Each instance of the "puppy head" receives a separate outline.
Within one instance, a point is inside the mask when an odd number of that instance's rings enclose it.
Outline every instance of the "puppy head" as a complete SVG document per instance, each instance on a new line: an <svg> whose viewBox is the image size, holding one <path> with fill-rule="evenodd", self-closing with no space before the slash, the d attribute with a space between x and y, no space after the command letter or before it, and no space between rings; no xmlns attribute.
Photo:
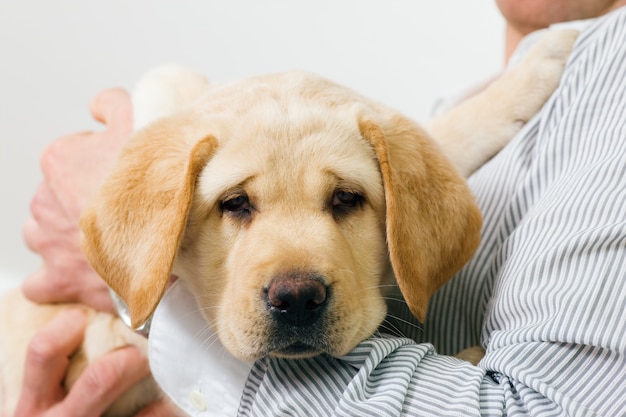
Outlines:
<svg viewBox="0 0 626 417"><path fill-rule="evenodd" d="M310 75L283 74L253 79L210 92L203 105L158 122L137 134L123 153L120 162L82 219L85 250L95 269L128 304L134 325L141 324L154 310L172 272L181 277L196 296L200 307L226 347L236 356L250 360L269 354L290 357L310 356L323 352L341 356L374 332L387 313L382 293L388 258L407 303L420 320L424 319L429 297L468 259L479 241L480 218L466 185L424 132L407 119L344 88Z"/></svg>

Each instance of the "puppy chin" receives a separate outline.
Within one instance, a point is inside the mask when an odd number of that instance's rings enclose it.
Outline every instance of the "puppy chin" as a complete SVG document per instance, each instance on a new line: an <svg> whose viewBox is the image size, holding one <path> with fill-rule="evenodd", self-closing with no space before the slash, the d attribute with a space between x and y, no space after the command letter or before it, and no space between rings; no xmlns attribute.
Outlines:
<svg viewBox="0 0 626 417"><path fill-rule="evenodd" d="M344 356L365 338L357 335L351 338L339 337L339 332L330 329L323 331L315 332L311 331L309 336L294 337L294 335L283 334L278 337L267 336L273 332L267 331L264 336L247 338L241 338L242 334L228 329L231 331L220 332L218 329L218 336L225 348L237 359L245 361L254 361L267 356L288 359L303 359L325 354L336 357ZM367 338L372 332L363 335Z"/></svg>
<svg viewBox="0 0 626 417"><path fill-rule="evenodd" d="M314 348L304 344L296 343L282 349L272 352L271 356L282 358L291 359L301 359L313 357L325 353L322 351Z"/></svg>

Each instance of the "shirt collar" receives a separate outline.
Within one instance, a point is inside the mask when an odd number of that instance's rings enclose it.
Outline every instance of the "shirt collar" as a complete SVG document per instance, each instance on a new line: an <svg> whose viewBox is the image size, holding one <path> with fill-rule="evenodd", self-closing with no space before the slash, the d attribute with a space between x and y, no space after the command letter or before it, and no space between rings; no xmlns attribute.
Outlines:
<svg viewBox="0 0 626 417"><path fill-rule="evenodd" d="M202 315L193 295L185 288L180 279L169 288L153 316L149 340L149 357L153 376L164 392L173 400L176 405L191 416L213 416L236 415L241 397L252 363L241 361L235 358L226 350Z"/></svg>

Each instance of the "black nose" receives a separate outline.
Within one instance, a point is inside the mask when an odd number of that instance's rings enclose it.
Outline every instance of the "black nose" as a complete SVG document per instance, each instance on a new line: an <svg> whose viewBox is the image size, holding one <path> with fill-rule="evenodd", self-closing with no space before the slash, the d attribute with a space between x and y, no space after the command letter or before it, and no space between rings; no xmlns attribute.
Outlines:
<svg viewBox="0 0 626 417"><path fill-rule="evenodd" d="M319 277L309 274L294 274L281 276L274 278L267 289L266 294L269 310L276 320L295 326L303 326L310 325L318 319L325 307L327 298L327 287Z"/></svg>

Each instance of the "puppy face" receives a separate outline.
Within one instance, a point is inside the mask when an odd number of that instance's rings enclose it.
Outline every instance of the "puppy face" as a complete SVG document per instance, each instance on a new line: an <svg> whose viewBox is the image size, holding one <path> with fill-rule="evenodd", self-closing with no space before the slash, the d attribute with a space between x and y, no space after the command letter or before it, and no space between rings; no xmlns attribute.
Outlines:
<svg viewBox="0 0 626 417"><path fill-rule="evenodd" d="M381 175L374 151L361 137L357 124L321 108L302 108L295 104L271 113L269 104L249 110L244 119L255 123L228 124L219 134L224 138L214 156L200 174L184 237L175 262L174 273L180 276L198 297L204 316L212 323L224 345L239 358L253 359L269 354L284 356L308 356L324 352L336 355L344 354L359 341L372 334L383 319L386 311L380 289L381 281L387 258L385 238L385 201Z"/></svg>
<svg viewBox="0 0 626 417"><path fill-rule="evenodd" d="M384 318L386 309L381 288L396 280L410 309L423 321L429 297L470 257L479 242L480 216L464 181L423 131L408 119L343 87L309 74L288 73L256 78L211 90L201 101L175 115L153 123L130 140L113 171L82 217L83 247L94 268L128 304L134 325L140 325L153 311L165 289L171 273L178 275L197 298L199 307L224 344L238 358L252 360L267 355L302 357L320 354L343 355L375 331Z"/></svg>

